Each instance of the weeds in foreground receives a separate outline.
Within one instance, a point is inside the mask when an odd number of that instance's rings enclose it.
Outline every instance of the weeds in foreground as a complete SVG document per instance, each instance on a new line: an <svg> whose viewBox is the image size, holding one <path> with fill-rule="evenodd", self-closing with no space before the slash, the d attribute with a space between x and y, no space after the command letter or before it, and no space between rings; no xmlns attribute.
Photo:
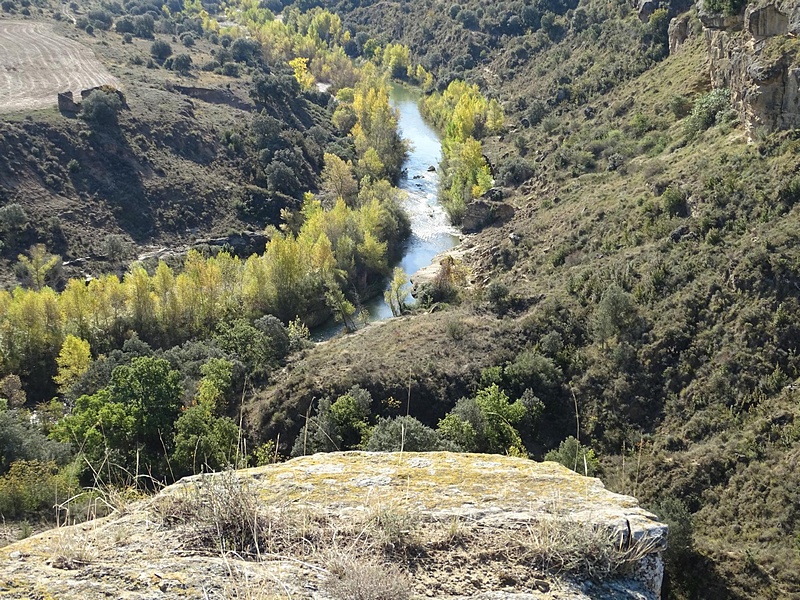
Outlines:
<svg viewBox="0 0 800 600"><path fill-rule="evenodd" d="M326 564L328 575L323 585L324 590L333 598L340 600L404 600L410 598L412 594L411 584L407 575L394 565L384 564L369 559L356 561L352 557L339 554L330 557Z"/></svg>
<svg viewBox="0 0 800 600"><path fill-rule="evenodd" d="M279 580L254 566L267 561L286 562L313 571L323 579L322 587L337 600L378 600L410 597L412 586L405 570L429 569L432 564L449 564L455 559L464 568L521 569L538 574L563 574L600 580L622 573L650 553L660 550L660 539L630 540L630 532L591 525L556 513L545 519L498 525L463 519L427 522L423 528L421 518L399 505L380 505L341 513L315 510L313 506L267 506L261 499L257 488L231 472L200 477L188 482L182 492L161 498L153 505L164 526L174 529L192 550L222 556L229 566L231 589L228 598L262 599L291 596ZM249 571L241 561L251 561Z"/></svg>

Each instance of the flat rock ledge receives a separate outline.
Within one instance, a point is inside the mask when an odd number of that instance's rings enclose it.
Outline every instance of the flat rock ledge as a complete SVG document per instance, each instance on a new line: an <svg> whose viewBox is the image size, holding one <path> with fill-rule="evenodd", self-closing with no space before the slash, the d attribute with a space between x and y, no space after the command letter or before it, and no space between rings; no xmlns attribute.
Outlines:
<svg viewBox="0 0 800 600"><path fill-rule="evenodd" d="M442 453L383 453L345 452L308 456L269 466L185 478L151 498L129 504L106 518L51 530L0 549L0 598L260 598L298 598L320 600L388 597L505 600L583 600L589 598L653 600L660 596L667 528L633 498L608 491L598 479L581 476L555 463L492 455ZM409 595L351 595L331 583L334 571L346 578L368 563L377 566L367 580L375 586L375 572L392 573L407 583ZM237 546L237 538L254 529L249 521L260 523L254 543Z"/></svg>

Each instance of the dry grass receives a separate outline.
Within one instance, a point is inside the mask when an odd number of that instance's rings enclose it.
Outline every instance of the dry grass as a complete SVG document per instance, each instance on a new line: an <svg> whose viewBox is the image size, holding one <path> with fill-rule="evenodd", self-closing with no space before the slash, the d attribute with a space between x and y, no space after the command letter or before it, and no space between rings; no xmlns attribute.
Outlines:
<svg viewBox="0 0 800 600"><path fill-rule="evenodd" d="M394 565L381 563L368 558L356 560L352 557L340 553L331 556L325 565L329 573L324 584L324 590L333 598L337 600L404 600L412 596L412 587L408 576Z"/></svg>
<svg viewBox="0 0 800 600"><path fill-rule="evenodd" d="M624 572L649 553L659 549L646 541L628 544L622 532L573 520L556 512L551 518L494 526L463 519L431 521L400 506L367 499L362 507L338 513L325 507L267 504L254 486L231 472L195 480L179 494L160 498L154 507L163 524L181 538L190 550L223 556L229 563L230 579L226 597L252 599L290 597L275 574L264 569L264 563L289 562L323 578L323 588L331 597L342 600L377 600L410 597L413 587L424 588L431 579L456 590L459 572L480 572L484 579L503 583L512 570L521 587L536 577L564 575L602 580Z"/></svg>
<svg viewBox="0 0 800 600"><path fill-rule="evenodd" d="M55 568L70 570L81 568L93 562L98 556L96 540L92 530L84 531L74 528L60 530L54 539L54 545L50 563Z"/></svg>

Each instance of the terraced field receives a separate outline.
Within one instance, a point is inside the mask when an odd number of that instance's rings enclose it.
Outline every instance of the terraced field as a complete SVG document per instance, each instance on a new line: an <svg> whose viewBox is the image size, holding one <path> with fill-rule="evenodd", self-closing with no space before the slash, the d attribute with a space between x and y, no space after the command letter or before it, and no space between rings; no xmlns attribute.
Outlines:
<svg viewBox="0 0 800 600"><path fill-rule="evenodd" d="M75 41L57 35L50 25L44 23L0 21L0 113L5 112L48 108L57 105L57 93L69 90L79 96L80 90L106 84L118 86L118 82L95 57L91 49Z"/></svg>

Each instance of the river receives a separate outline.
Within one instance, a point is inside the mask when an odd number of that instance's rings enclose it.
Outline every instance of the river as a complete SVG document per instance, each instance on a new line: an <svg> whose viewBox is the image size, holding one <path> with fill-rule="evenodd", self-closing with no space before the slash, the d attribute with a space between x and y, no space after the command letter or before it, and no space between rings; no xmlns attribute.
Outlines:
<svg viewBox="0 0 800 600"><path fill-rule="evenodd" d="M411 145L404 167L408 176L401 179L398 186L408 194L403 206L410 218L412 232L410 238L405 242L401 260L395 266L400 266L410 277L421 268L428 266L436 255L453 247L459 242L458 231L450 225L446 214L437 197L438 175L437 171L427 171L430 166L438 167L441 156L441 140L435 131L423 120L418 107L419 93L399 85L392 85L389 101L399 114L399 127L401 134ZM381 294L365 303L370 322L384 320L392 317L392 311ZM312 337L317 341L330 338L343 329L341 323L328 323L314 330Z"/></svg>

